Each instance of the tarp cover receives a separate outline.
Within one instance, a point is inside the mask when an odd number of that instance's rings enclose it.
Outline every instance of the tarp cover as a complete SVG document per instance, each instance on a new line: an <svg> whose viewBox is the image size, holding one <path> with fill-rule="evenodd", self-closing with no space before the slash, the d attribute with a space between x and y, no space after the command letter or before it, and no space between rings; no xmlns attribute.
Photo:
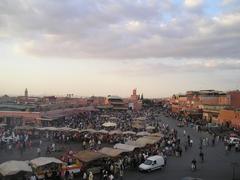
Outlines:
<svg viewBox="0 0 240 180"><path fill-rule="evenodd" d="M40 157L35 159L34 159L29 162L34 166L38 167L53 163L60 164L64 163L58 159L57 159L53 157Z"/></svg>
<svg viewBox="0 0 240 180"><path fill-rule="evenodd" d="M125 151L126 152L131 152L132 151L136 148L138 147L136 146L126 144L118 143L114 145L115 150L116 149L120 149Z"/></svg>
<svg viewBox="0 0 240 180"><path fill-rule="evenodd" d="M113 122L106 122L102 124L102 126L107 127L115 127L117 124Z"/></svg>
<svg viewBox="0 0 240 180"><path fill-rule="evenodd" d="M101 153L87 150L83 151L80 151L76 154L73 156L82 162L87 162L85 163L92 161L106 157L106 155L102 154Z"/></svg>
<svg viewBox="0 0 240 180"><path fill-rule="evenodd" d="M32 172L32 168L30 167L26 161L17 161L11 160L13 161L8 161L1 164L0 165L0 173L4 176L14 175L20 172Z"/></svg>
<svg viewBox="0 0 240 180"><path fill-rule="evenodd" d="M97 152L99 152L105 155L112 157L116 157L122 153L126 151L124 150L111 148L107 147L104 147Z"/></svg>

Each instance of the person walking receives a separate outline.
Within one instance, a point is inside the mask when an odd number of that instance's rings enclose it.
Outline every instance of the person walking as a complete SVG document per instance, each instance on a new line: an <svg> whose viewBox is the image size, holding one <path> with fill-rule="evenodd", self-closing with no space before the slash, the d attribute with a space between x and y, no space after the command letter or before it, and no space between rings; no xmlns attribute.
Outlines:
<svg viewBox="0 0 240 180"><path fill-rule="evenodd" d="M41 150L39 146L37 149L38 158L39 156L40 158L41 152Z"/></svg>
<svg viewBox="0 0 240 180"><path fill-rule="evenodd" d="M88 180L93 180L94 177L92 172L90 171L88 178Z"/></svg>
<svg viewBox="0 0 240 180"><path fill-rule="evenodd" d="M204 162L204 154L201 150L199 154L201 161L202 162Z"/></svg>

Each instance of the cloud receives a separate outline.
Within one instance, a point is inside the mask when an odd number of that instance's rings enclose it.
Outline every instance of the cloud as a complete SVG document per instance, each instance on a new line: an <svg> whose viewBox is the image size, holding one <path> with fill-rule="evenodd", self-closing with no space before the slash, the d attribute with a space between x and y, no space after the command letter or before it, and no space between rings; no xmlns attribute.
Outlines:
<svg viewBox="0 0 240 180"><path fill-rule="evenodd" d="M189 8L174 4L171 0L163 1L152 0L150 1L145 0L135 1L122 0L118 1L110 0L97 0L81 1L73 0L69 1L27 0L28 1L16 0L11 1L3 0L0 3L0 37L7 34L9 39L15 42L17 49L35 56L84 59L88 58L99 59L130 59L173 58L177 59L188 58L212 58L216 59L220 58L238 59L240 56L240 27L239 25L240 13L228 11L225 13L211 17L201 13L196 13L199 9L202 10L205 5L202 0L186 0L183 4Z"/></svg>
<svg viewBox="0 0 240 180"><path fill-rule="evenodd" d="M184 5L190 8L194 8L198 7L203 4L203 0L185 0L184 3Z"/></svg>
<svg viewBox="0 0 240 180"><path fill-rule="evenodd" d="M223 59L176 59L167 58L159 59L155 59L138 59L130 61L125 59L122 64L118 64L115 66L111 66L111 68L105 69L100 73L107 74L114 74L122 76L131 77L152 77L164 75L175 75L184 73L189 75L200 74L207 74L211 73L224 74L228 74L236 73L240 71L240 60L234 59L227 59L229 60Z"/></svg>

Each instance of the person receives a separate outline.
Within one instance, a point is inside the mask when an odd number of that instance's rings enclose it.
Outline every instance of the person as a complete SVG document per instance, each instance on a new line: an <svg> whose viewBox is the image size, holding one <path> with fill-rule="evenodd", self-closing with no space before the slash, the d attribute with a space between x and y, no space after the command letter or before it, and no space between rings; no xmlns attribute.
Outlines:
<svg viewBox="0 0 240 180"><path fill-rule="evenodd" d="M74 173L72 171L69 175L69 180L73 180L74 178Z"/></svg>
<svg viewBox="0 0 240 180"><path fill-rule="evenodd" d="M86 172L83 172L83 180L86 180L87 178L87 176Z"/></svg>
<svg viewBox="0 0 240 180"><path fill-rule="evenodd" d="M113 174L111 173L109 176L109 180L113 180L114 178Z"/></svg>
<svg viewBox="0 0 240 180"><path fill-rule="evenodd" d="M239 143L236 143L235 146L235 151L238 152L239 150Z"/></svg>
<svg viewBox="0 0 240 180"><path fill-rule="evenodd" d="M202 163L204 160L204 154L201 150L199 154L201 161Z"/></svg>
<svg viewBox="0 0 240 180"><path fill-rule="evenodd" d="M37 149L38 158L39 156L40 158L41 152L41 150L39 146Z"/></svg>
<svg viewBox="0 0 240 180"><path fill-rule="evenodd" d="M191 148L193 144L193 140L191 138L190 142L190 146Z"/></svg>
<svg viewBox="0 0 240 180"><path fill-rule="evenodd" d="M68 170L66 171L64 177L65 175L65 180L68 180L70 175L70 174Z"/></svg>
<svg viewBox="0 0 240 180"><path fill-rule="evenodd" d="M90 171L89 175L88 180L93 180L93 176L94 177L92 172Z"/></svg>
<svg viewBox="0 0 240 180"><path fill-rule="evenodd" d="M197 162L195 158L194 158L191 163L191 166L192 170L196 170L197 168L196 164Z"/></svg>
<svg viewBox="0 0 240 180"><path fill-rule="evenodd" d="M37 175L33 174L32 175L30 178L30 180L37 180L36 176Z"/></svg>
<svg viewBox="0 0 240 180"><path fill-rule="evenodd" d="M119 172L120 180L123 180L123 170L121 168Z"/></svg>

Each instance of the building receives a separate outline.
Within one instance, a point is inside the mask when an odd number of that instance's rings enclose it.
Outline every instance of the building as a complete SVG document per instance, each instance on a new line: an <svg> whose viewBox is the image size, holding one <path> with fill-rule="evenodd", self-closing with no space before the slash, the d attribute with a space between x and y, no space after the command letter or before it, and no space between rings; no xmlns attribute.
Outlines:
<svg viewBox="0 0 240 180"><path fill-rule="evenodd" d="M26 87L24 94L24 95L27 100L28 96L28 89Z"/></svg>
<svg viewBox="0 0 240 180"><path fill-rule="evenodd" d="M28 124L35 125L40 123L37 119L41 117L41 116L40 112L35 112L17 111L0 111L0 123L3 123L13 127L17 126L28 125Z"/></svg>
<svg viewBox="0 0 240 180"><path fill-rule="evenodd" d="M140 95L137 95L137 89L135 89L137 88L133 89L132 94L126 101L126 103L128 103L129 110L130 109L137 111L142 109L142 98L141 100ZM142 97L143 99L143 94Z"/></svg>
<svg viewBox="0 0 240 180"><path fill-rule="evenodd" d="M218 123L225 125L231 126L236 128L240 129L240 111L228 110L221 110L219 114L218 121Z"/></svg>
<svg viewBox="0 0 240 180"><path fill-rule="evenodd" d="M124 102L122 98L118 96L116 96L108 95L105 100L105 104L106 106L112 108L110 109L119 110L126 110L128 109L126 104Z"/></svg>
<svg viewBox="0 0 240 180"><path fill-rule="evenodd" d="M230 107L230 101L231 103L230 97L231 96L226 93L221 91L209 90L203 90L199 91L200 108L203 110L203 119L210 122L218 123L218 120L219 112L222 110Z"/></svg>
<svg viewBox="0 0 240 180"><path fill-rule="evenodd" d="M227 93L231 96L230 97L231 104L230 104L233 109L240 109L240 91L238 90L234 90L236 91L231 91Z"/></svg>

